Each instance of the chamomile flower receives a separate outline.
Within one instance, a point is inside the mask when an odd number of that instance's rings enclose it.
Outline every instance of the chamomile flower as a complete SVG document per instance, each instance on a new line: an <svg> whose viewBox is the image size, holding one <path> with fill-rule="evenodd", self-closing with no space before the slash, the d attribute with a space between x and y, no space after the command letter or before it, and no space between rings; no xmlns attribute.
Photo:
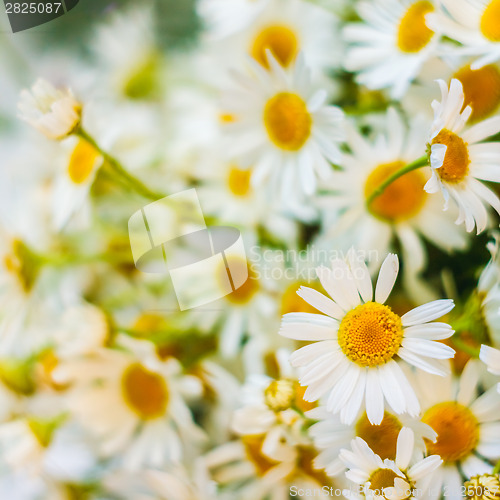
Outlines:
<svg viewBox="0 0 500 500"><path fill-rule="evenodd" d="M355 493L352 489L344 492L344 496L348 498L359 498L396 500L411 499L417 498L425 495L429 485L428 475L437 470L443 461L435 454L425 458L415 459L414 452L415 435L410 428L403 427L398 435L395 460L383 459L372 451L364 440L357 436L352 442L352 451L344 449L340 452L340 458L349 470L346 473L347 478L359 487L363 495Z"/></svg>
<svg viewBox="0 0 500 500"><path fill-rule="evenodd" d="M339 412L342 423L351 424L365 402L368 419L373 424L380 424L384 416L384 398L396 414L406 413L416 417L420 409L420 404L408 380L395 360L396 356L420 369L441 375L446 373L437 361L453 357L454 350L443 344L433 341L450 337L453 331L448 324L431 322L444 315L454 307L453 301L448 299L438 300L422 305L400 316L384 304L394 285L399 270L398 257L394 254L389 254L382 264L374 294L369 272L364 261L358 260L350 253L348 263L340 259L332 260L331 268L319 267L317 272L322 285L331 298L306 287L301 287L297 293L323 314L291 313L283 316L280 334L289 338L306 341L317 341L295 351L290 358L292 365L304 367L300 380L301 385L308 386L304 396L305 401L314 401L327 394L327 410L335 414Z"/></svg>
<svg viewBox="0 0 500 500"><path fill-rule="evenodd" d="M235 411L231 428L240 436L263 435L262 451L268 456L279 459L282 453L286 455L289 445L310 445L310 440L305 432L306 420L302 414L315 407L315 403L306 402L303 398L304 388L299 385L297 378L287 361L289 354L289 350L281 349L276 352L276 360L281 368L278 377L274 379L268 376L260 374L253 374L249 376L241 391L243 406Z"/></svg>
<svg viewBox="0 0 500 500"><path fill-rule="evenodd" d="M418 0L388 1L378 0L373 2L359 2L356 9L364 22L348 25L344 31L344 38L352 45L346 55L345 66L348 71L357 72L357 81L371 89L391 88L392 98L402 98L410 83L419 73L421 67L435 52L439 37L436 32L427 26L426 15L435 10L434 1Z"/></svg>
<svg viewBox="0 0 500 500"><path fill-rule="evenodd" d="M234 117L234 121L226 125L226 134L228 141L228 155L239 161L240 168L252 168L251 184L256 187L266 182L267 192L291 203L295 195L311 194L315 191L317 174L325 179L331 172L330 162L336 163L340 158L338 144L343 138L341 127L343 113L338 107L326 105L326 91L315 89L311 83L308 70L302 57L298 57L296 63L285 71L268 49L269 72L256 63L249 61L253 76L238 75L239 88L227 93L223 106L225 111Z"/></svg>
<svg viewBox="0 0 500 500"><path fill-rule="evenodd" d="M274 459L265 454L263 447L264 435L249 435L243 437L238 441L229 442L209 452L204 458L207 465L215 481L225 488L238 490L238 498L248 500L280 499L288 498L292 487L312 491L317 491L320 495L323 488L332 486L331 480L321 471L314 469L313 464L316 452L312 446L283 446L281 459Z"/></svg>
<svg viewBox="0 0 500 500"><path fill-rule="evenodd" d="M435 442L427 442L427 454L438 454L443 460L443 466L433 475L433 486L428 498L432 500L440 497L442 489L450 495L461 499L462 473L469 477L491 471L490 460L497 460L500 456L500 396L494 386L477 398L480 374L479 363L475 361L469 361L459 379L454 379L450 376L438 379L432 375L422 372L416 373L416 385L423 412L422 421L431 426L438 434Z"/></svg>
<svg viewBox="0 0 500 500"><path fill-rule="evenodd" d="M496 0L439 0L442 7L438 12L429 15L428 20L430 27L439 27L443 34L461 43L463 47L454 48L454 52L470 55L480 56L471 66L472 69L477 69L494 62L500 60L500 2Z"/></svg>
<svg viewBox="0 0 500 500"><path fill-rule="evenodd" d="M120 453L123 458L124 468L135 469L143 465L159 466L170 461L178 461L182 454L181 436L194 442L201 439L203 435L194 422L184 398L199 392L198 379L181 374L179 363L173 357L164 362L158 358L152 343L120 337L119 344L128 351L109 349L97 350L93 356L69 360L57 367L53 375L58 383L71 383L70 409L86 428L100 440L100 452L105 457Z"/></svg>
<svg viewBox="0 0 500 500"><path fill-rule="evenodd" d="M20 117L42 133L50 139L57 140L61 140L74 132L79 126L81 118L81 104L77 101L70 89L57 89L50 83L42 79L38 79L34 84L31 91L25 90L21 92L21 98L18 106L21 114Z"/></svg>
<svg viewBox="0 0 500 500"><path fill-rule="evenodd" d="M340 59L339 40L336 34L336 19L329 11L302 0L269 0L263 8L259 10L253 21L229 38L225 38L212 48L231 64L236 66L241 60L241 54L246 53L264 67L269 68L269 63L267 59L266 50L270 51L283 68L293 65L299 53L303 54L309 66L315 71L322 70L337 64Z"/></svg>
<svg viewBox="0 0 500 500"><path fill-rule="evenodd" d="M418 419L405 415L398 415L385 411L382 422L378 425L371 424L365 412L361 412L353 425L342 424L338 416L333 416L323 407L318 407L307 412L306 417L318 421L309 428L308 433L313 439L316 447L321 450L314 463L315 467L325 469L326 475L335 476L344 473L345 467L339 456L340 450L349 446L352 439L358 437L364 440L375 454L384 459L394 460L396 456L398 435L403 427L409 428L413 431L415 438L415 449L425 450L425 439L435 441L437 435L430 426L423 423Z"/></svg>
<svg viewBox="0 0 500 500"><path fill-rule="evenodd" d="M391 107L386 116L385 132L381 133L372 141L363 138L352 125L347 127L348 143L352 153L344 153L341 162L343 170L334 172L329 180L322 184L322 194L318 196L318 204L322 208L323 230L322 238L335 246L348 248L353 245L363 251L374 250L384 255L394 247L394 241L398 242L404 255L405 269L403 277L408 289L412 291L416 288L412 278L424 268L427 260L424 239L449 252L464 248L467 242L466 233L455 225L451 215L439 209L440 202L426 194L423 188L428 177L427 168L412 171L402 176L392 183L367 207L367 199L379 185L391 175L420 156L427 138L427 126L421 118L413 119L407 130L400 115Z"/></svg>
<svg viewBox="0 0 500 500"><path fill-rule="evenodd" d="M448 87L444 81L438 80L442 95L441 102L433 101L432 106L435 114L430 137L430 162L432 169L432 176L425 186L425 191L429 193L443 192L446 210L450 196L459 207L459 215L456 221L457 225L465 222L466 231L471 232L476 225L478 235L486 227L488 220L487 211L483 203L490 205L500 214L500 199L480 181L500 182L500 172L497 164L500 158L498 150L499 142L481 142L500 131L500 117L494 117L480 122L465 130L463 130L473 110L468 106L464 108L464 96L462 84L454 78Z"/></svg>

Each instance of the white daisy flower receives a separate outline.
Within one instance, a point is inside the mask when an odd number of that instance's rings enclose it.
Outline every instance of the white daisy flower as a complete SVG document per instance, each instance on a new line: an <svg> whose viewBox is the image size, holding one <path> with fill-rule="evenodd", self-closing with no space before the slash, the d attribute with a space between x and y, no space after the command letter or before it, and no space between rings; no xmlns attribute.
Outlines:
<svg viewBox="0 0 500 500"><path fill-rule="evenodd" d="M500 350L486 345L481 345L480 354L479 356L482 362L486 365L489 372L495 375L500 375ZM500 382L497 386L498 393L500 391Z"/></svg>
<svg viewBox="0 0 500 500"><path fill-rule="evenodd" d="M271 53L267 50L270 71L266 70L256 63L249 61L253 76L238 75L240 88L227 93L223 109L233 117L235 121L226 125L228 144L228 155L237 159L242 168L252 168L252 185L257 186L266 181L269 194L281 196L282 200L291 200L302 193L311 194L316 190L316 176L327 177L332 169L329 162L337 163L340 158L338 143L344 137L340 126L344 115L338 107L326 105L327 93L312 86L303 58L299 56L295 64L285 72Z"/></svg>
<svg viewBox="0 0 500 500"><path fill-rule="evenodd" d="M263 435L262 450L264 454L276 460L284 460L289 449L289 445L295 446L299 445L306 446L310 444L310 440L305 432L306 419L303 413L315 407L315 403L306 402L303 398L305 389L299 385L297 377L287 361L290 351L285 349L279 349L276 353L276 362L281 368L277 379L261 374L254 374L250 375L241 390L241 398L243 406L235 411L232 423L232 430L241 436L256 435Z"/></svg>
<svg viewBox="0 0 500 500"><path fill-rule="evenodd" d="M487 226L488 215L483 202L491 206L500 214L500 199L480 181L500 182L500 172L497 164L500 159L500 154L497 150L500 142L481 142L500 131L500 117L494 117L480 122L464 131L465 126L473 110L468 106L464 108L464 95L462 85L458 80L452 79L449 90L444 81L438 80L442 95L441 102L433 101L434 117L430 139L430 162L432 169L432 175L424 189L429 193L442 192L445 199L445 211L451 196L458 206L459 210L458 224L465 222L466 231L471 232L476 224L478 235Z"/></svg>
<svg viewBox="0 0 500 500"><path fill-rule="evenodd" d="M394 254L389 254L382 264L374 295L369 273L364 261L356 260L352 251L348 256L348 263L339 259L332 260L331 268L319 267L317 272L322 285L331 298L306 287L301 287L297 293L323 314L293 313L284 315L280 332L285 337L306 341L317 341L294 352L290 359L293 366L305 367L299 382L308 387L303 398L307 401L314 401L328 393L327 410L335 414L339 412L342 423L351 424L365 401L368 419L374 424L381 424L384 414L384 398L396 414L406 413L416 417L420 410L420 404L410 384L396 361L396 356L420 369L441 375L446 374L438 360L452 358L455 351L441 343L433 341L450 337L453 331L447 323L430 323L448 312L455 306L450 299L437 300L418 307L400 317L384 304L394 285L399 269L398 257Z"/></svg>
<svg viewBox="0 0 500 500"><path fill-rule="evenodd" d="M308 64L314 71L321 70L334 65L340 60L340 47L337 32L336 19L329 11L301 0L269 0L263 8L259 9L252 22L247 25L230 38L225 37L216 44L211 49L233 66L241 63L241 54L246 53L264 67L269 69L269 63L267 59L266 50L270 51L283 68L293 65L299 53L303 53ZM254 7L258 6L258 2L254 2Z"/></svg>
<svg viewBox="0 0 500 500"><path fill-rule="evenodd" d="M397 416L385 410L383 421L378 425L374 425L369 421L365 411L360 414L353 425L342 424L338 416L333 416L322 406L306 412L307 417L318 421L309 428L308 433L314 441L315 447L321 450L314 463L316 468L325 469L326 475L334 476L345 473L345 467L338 454L342 448L348 447L353 439L358 437L364 440L373 452L381 458L393 460L396 458L397 443L398 435L403 427L411 428L415 436L415 449L425 451L425 439L435 441L437 435L430 427L419 420L403 414Z"/></svg>
<svg viewBox="0 0 500 500"><path fill-rule="evenodd" d="M50 139L59 140L64 138L73 133L79 127L81 118L81 105L75 98L70 89L57 89L50 83L42 79L38 79L33 86L31 91L23 90L20 95L21 99L18 105L21 118L37 129Z"/></svg>
<svg viewBox="0 0 500 500"><path fill-rule="evenodd" d="M344 65L348 71L358 72L357 81L371 89L391 88L392 98L402 98L410 83L419 73L422 66L435 52L439 37L437 33L429 28L426 21L426 15L435 10L434 2L426 0L377 0L373 2L358 2L356 8L364 23L349 24L344 31L344 38L353 45L346 54Z"/></svg>
<svg viewBox="0 0 500 500"><path fill-rule="evenodd" d="M432 488L429 493L429 500L440 498L442 490L448 495L454 498L462 498L461 489L463 483L462 474L468 477L480 474L491 472L491 461L496 461L500 455L500 395L494 386L477 398L480 375L480 363L474 360L468 362L459 380L454 379L450 376L441 379L423 372L416 373L418 393L423 409L422 421L431 426L437 433L436 443L427 442L427 454L438 454L444 461L443 467L434 474Z"/></svg>
<svg viewBox="0 0 500 500"><path fill-rule="evenodd" d="M413 292L416 287L411 278L424 269L427 261L424 239L449 252L464 248L467 243L466 232L453 223L452 215L440 210L439 201L422 190L428 177L427 167L409 172L393 182L367 207L367 201L375 189L391 175L421 156L428 132L425 122L419 118L412 120L408 129L403 123L402 117L391 107L386 114L385 131L370 141L361 136L354 126L347 126L348 144L352 152L343 154L341 162L343 170L334 172L329 180L321 185L322 191L318 198L318 203L322 209L323 238L336 247L342 246L347 249L353 245L361 251L376 251L383 255L393 249L395 241L401 246L405 264L404 280L408 290Z"/></svg>
<svg viewBox="0 0 500 500"><path fill-rule="evenodd" d="M314 469L313 462L317 454L312 446L283 447L282 460L276 460L266 455L263 448L265 435L247 435L236 441L229 442L209 452L204 458L213 478L224 488L237 488L239 498L246 500L284 499L289 497L292 488L302 489L311 491L318 495L324 494L324 488L334 487L332 481L321 471Z"/></svg>
<svg viewBox="0 0 500 500"><path fill-rule="evenodd" d="M340 452L340 458L349 469L346 473L347 478L357 485L363 494L357 494L353 489L345 491L343 495L349 498L367 498L371 500L400 500L424 497L429 486L429 475L438 469L442 462L438 455L433 455L415 460L414 449L415 437L411 428L403 427L398 435L396 456L394 460L383 459L371 450L367 443L359 437L355 438L352 442L352 451L344 449Z"/></svg>
<svg viewBox="0 0 500 500"><path fill-rule="evenodd" d="M203 433L194 423L184 398L200 393L199 381L194 377L182 375L179 364L173 357L163 362L158 357L152 343L119 336L119 345L128 350L100 349L91 356L62 362L54 371L53 376L58 383L72 383L69 406L74 415L99 439L101 455L106 456L121 455L125 469L137 469L143 465L160 466L167 462L180 460L182 453L181 437L194 444L203 438Z"/></svg>
<svg viewBox="0 0 500 500"><path fill-rule="evenodd" d="M430 28L438 27L444 35L460 42L464 46L452 49L452 51L461 54L480 56L471 66L472 69L478 69L493 62L500 60L500 2L496 0L439 0L441 11L428 15L428 21Z"/></svg>

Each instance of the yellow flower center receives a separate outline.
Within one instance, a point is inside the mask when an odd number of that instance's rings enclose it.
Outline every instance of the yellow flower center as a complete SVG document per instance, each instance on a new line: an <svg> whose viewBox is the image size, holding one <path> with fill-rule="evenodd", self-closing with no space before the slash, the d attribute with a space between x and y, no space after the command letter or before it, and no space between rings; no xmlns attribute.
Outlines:
<svg viewBox="0 0 500 500"><path fill-rule="evenodd" d="M493 65L488 65L476 70L471 70L469 65L467 65L457 71L453 77L457 79L462 83L464 94L464 108L468 105L472 108L471 121L478 121L492 114L500 106L500 72L497 66Z"/></svg>
<svg viewBox="0 0 500 500"><path fill-rule="evenodd" d="M263 433L259 435L248 435L241 437L241 440L245 450L247 458L254 466L257 475L261 477L270 469L278 463L265 455L261 451L265 436Z"/></svg>
<svg viewBox="0 0 500 500"><path fill-rule="evenodd" d="M403 330L401 318L391 310L388 306L373 302L368 302L358 306L346 314L340 325L338 335L339 345L346 356L357 365L370 367L383 364L390 360L399 350L403 336Z"/></svg>
<svg viewBox="0 0 500 500"><path fill-rule="evenodd" d="M492 0L487 6L482 15L480 21L480 30L484 37L491 41L496 42L500 42L500 0Z"/></svg>
<svg viewBox="0 0 500 500"><path fill-rule="evenodd" d="M147 369L139 363L134 363L129 366L123 374L121 383L124 399L131 409L143 420L153 419L162 416L165 412L169 399L168 389L164 379L159 375Z"/></svg>
<svg viewBox="0 0 500 500"><path fill-rule="evenodd" d="M305 103L301 97L295 94L286 92L282 92L271 98L266 104L263 117L265 126L270 139L276 146L284 150L291 151L296 151L302 148L302 147L308 139L311 133L312 120Z"/></svg>
<svg viewBox="0 0 500 500"><path fill-rule="evenodd" d="M424 204L427 196L424 190L425 180L423 175L420 171L414 170L400 177L393 182L378 196L373 201L370 205L369 209L372 214L377 217L390 222L394 222L408 219L415 215L420 211ZM401 161L395 161L395 162L379 165L371 172L366 181L364 191L365 198L367 198L391 175L406 165Z"/></svg>
<svg viewBox="0 0 500 500"><path fill-rule="evenodd" d="M266 53L266 49L269 49L278 62L284 67L288 67L294 60L298 52L298 40L293 30L286 26L282 25L273 25L265 28L257 35L253 42L250 52L253 58L263 66L269 69Z"/></svg>
<svg viewBox="0 0 500 500"><path fill-rule="evenodd" d="M496 500L500 499L500 481L498 475L486 474L473 476L470 480L464 483L465 491L465 498L472 500Z"/></svg>
<svg viewBox="0 0 500 500"><path fill-rule="evenodd" d="M230 192L234 195L238 197L244 197L248 195L251 191L250 179L251 179L251 169L240 169L236 167L232 167L229 172L227 182Z"/></svg>
<svg viewBox="0 0 500 500"><path fill-rule="evenodd" d="M248 278L241 286L225 297L231 303L238 305L242 305L248 303L259 290L259 282L256 274L252 269L248 262L234 257L228 257L228 267L220 267L217 276L222 286L225 286L229 275L233 281L239 282L239 277L243 277L247 271L248 274Z"/></svg>
<svg viewBox="0 0 500 500"><path fill-rule="evenodd" d="M389 469L379 469L372 473L369 479L370 483L370 489L376 492L380 495L386 498L383 494L385 489L394 487L394 480L399 477L410 485L410 481L406 477L404 478L400 477L396 473ZM410 494L409 496L405 498L409 498Z"/></svg>
<svg viewBox="0 0 500 500"><path fill-rule="evenodd" d="M380 425L375 425L371 424L367 417L366 412L358 421L355 427L356 435L362 438L374 452L383 459L389 459L394 460L396 456L397 439L402 426L401 422L394 416L385 411L384 417Z"/></svg>
<svg viewBox="0 0 500 500"><path fill-rule="evenodd" d="M422 421L431 426L438 435L435 443L426 440L428 455L439 454L445 463L455 462L463 459L473 452L477 445L479 440L479 424L476 418L468 408L456 402L452 401L439 403L428 409L423 416Z"/></svg>
<svg viewBox="0 0 500 500"><path fill-rule="evenodd" d="M415 53L420 51L429 43L435 33L427 27L425 18L426 14L435 11L433 6L430 1L422 0L414 3L409 7L401 19L399 25L397 35L397 46L402 52L409 53Z"/></svg>
<svg viewBox="0 0 500 500"><path fill-rule="evenodd" d="M265 402L270 409L276 412L284 411L292 407L295 396L295 389L296 381L288 379L273 380L265 390L264 393Z"/></svg>
<svg viewBox="0 0 500 500"><path fill-rule="evenodd" d="M72 182L76 184L82 184L87 180L93 171L97 160L100 156L98 151L89 143L82 139L80 139L73 151L70 157L68 168L68 175Z"/></svg>
<svg viewBox="0 0 500 500"><path fill-rule="evenodd" d="M456 134L446 129L442 129L439 133L433 140L431 144L443 144L447 146L446 152L442 167L436 170L443 181L454 184L459 183L465 179L468 173L470 162L467 145L463 139Z"/></svg>
<svg viewBox="0 0 500 500"><path fill-rule="evenodd" d="M310 403L304 400L303 398L306 388L299 385L298 380L288 379L278 379L271 382L264 392L265 401L268 407L275 412L279 412L287 410L291 408L296 408L304 412L309 410L315 407L317 403Z"/></svg>

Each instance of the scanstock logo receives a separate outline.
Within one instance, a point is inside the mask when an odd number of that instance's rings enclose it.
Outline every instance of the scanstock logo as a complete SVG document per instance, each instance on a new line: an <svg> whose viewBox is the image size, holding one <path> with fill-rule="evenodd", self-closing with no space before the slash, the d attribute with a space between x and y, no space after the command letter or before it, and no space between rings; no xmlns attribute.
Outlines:
<svg viewBox="0 0 500 500"><path fill-rule="evenodd" d="M12 29L14 33L26 30L46 23L62 16L71 10L78 4L79 0L29 0L25 1L11 0L4 0L5 9Z"/></svg>

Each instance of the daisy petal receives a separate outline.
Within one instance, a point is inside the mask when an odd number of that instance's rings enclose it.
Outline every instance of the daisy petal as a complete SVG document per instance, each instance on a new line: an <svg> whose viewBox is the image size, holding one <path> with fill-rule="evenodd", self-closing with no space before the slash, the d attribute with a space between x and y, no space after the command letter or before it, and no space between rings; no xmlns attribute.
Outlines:
<svg viewBox="0 0 500 500"><path fill-rule="evenodd" d="M396 254L389 254L384 261L380 270L375 291L375 301L382 304L386 301L395 283L399 269L399 262Z"/></svg>

